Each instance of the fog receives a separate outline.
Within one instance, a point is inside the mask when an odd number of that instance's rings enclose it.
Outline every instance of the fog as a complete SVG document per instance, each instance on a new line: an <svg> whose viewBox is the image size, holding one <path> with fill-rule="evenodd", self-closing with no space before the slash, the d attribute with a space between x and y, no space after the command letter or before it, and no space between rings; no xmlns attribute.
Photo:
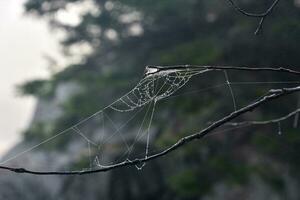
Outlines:
<svg viewBox="0 0 300 200"><path fill-rule="evenodd" d="M0 53L1 57L0 62L0 91L1 95L0 102L0 154L2 154L19 140L21 136L21 132L27 127L34 109L35 101L32 97L22 97L17 93L16 86L22 84L24 81L36 78L47 78L49 75L48 63L45 57L46 55L56 58L58 57L58 45L57 39L46 23L45 21L39 20L23 13L23 0L17 0L3 1L0 1Z"/></svg>

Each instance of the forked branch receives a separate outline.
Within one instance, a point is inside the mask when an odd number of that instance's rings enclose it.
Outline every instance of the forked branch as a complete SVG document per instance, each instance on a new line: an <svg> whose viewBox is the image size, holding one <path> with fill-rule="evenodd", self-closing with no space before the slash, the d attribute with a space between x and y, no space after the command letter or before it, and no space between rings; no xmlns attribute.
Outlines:
<svg viewBox="0 0 300 200"><path fill-rule="evenodd" d="M274 0L270 7L264 12L262 13L251 13L246 11L240 7L234 2L236 1L231 0L227 0L234 8L236 10L242 14L248 17L260 18L260 21L256 30L254 34L257 35L261 30L263 26L263 23L266 17L271 14L274 9L279 2L281 0Z"/></svg>

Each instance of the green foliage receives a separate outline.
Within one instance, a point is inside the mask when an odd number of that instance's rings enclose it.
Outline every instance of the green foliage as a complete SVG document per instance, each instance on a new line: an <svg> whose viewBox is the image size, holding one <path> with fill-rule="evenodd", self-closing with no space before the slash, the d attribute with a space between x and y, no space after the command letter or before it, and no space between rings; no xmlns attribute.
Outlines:
<svg viewBox="0 0 300 200"><path fill-rule="evenodd" d="M163 52L158 51L157 53L160 57L162 64L179 63L187 63L189 62L202 64L201 63L209 64L212 63L219 58L221 54L221 50L218 46L218 45L208 38L204 40L189 41L188 43L181 44L176 45L174 48L168 50L164 50Z"/></svg>
<svg viewBox="0 0 300 200"><path fill-rule="evenodd" d="M32 80L34 81L29 81L20 86L19 85L18 91L23 95L33 95L40 98L48 98L52 96L53 96L55 89L53 82L45 80Z"/></svg>
<svg viewBox="0 0 300 200"><path fill-rule="evenodd" d="M209 178L207 175L203 174L199 174L199 170L194 170L186 169L176 174L169 179L170 183L169 183L171 187L177 195L187 198L197 197L210 192L210 189L209 191L211 185L209 181L210 176Z"/></svg>

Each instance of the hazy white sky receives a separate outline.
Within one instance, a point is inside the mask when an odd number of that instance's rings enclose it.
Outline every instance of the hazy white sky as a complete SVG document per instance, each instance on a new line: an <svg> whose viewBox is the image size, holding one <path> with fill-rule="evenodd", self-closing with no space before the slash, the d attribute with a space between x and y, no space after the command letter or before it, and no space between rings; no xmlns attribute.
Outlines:
<svg viewBox="0 0 300 200"><path fill-rule="evenodd" d="M30 97L21 97L17 95L16 89L16 85L20 84L25 81L35 78L45 77L49 76L47 61L42 57L46 54L54 57L59 53L57 41L50 29L45 22L23 14L23 6L24 0L0 0L0 96L0 154L1 154L17 142L21 137L21 133L27 126L30 120L35 104L35 100Z"/></svg>

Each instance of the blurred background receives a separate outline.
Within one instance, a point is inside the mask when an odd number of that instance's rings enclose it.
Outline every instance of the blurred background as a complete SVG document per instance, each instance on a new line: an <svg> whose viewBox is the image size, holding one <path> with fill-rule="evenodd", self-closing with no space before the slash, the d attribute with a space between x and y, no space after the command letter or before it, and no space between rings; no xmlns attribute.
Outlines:
<svg viewBox="0 0 300 200"><path fill-rule="evenodd" d="M1 0L0 5L0 63L2 71L0 75L1 102L0 153L4 160L42 140L48 138L100 109L132 88L142 76L146 65L173 65L184 64L246 66L251 67L286 67L299 70L300 18L300 0L281 1L271 15L267 17L261 33L257 37L253 34L260 20L248 18L239 14L224 0L143 0L124 0L120 1L96 0L17 0L7 1ZM266 126L255 126L232 129L224 129L200 142L195 142L161 159L151 162L141 171L129 167L91 176L49 177L40 177L0 171L0 198L8 199L141 199L300 199L299 185L300 177L300 142L299 127L293 118L280 123ZM226 81L221 73L195 79L180 91L183 95L170 101L168 106L162 105L166 111L158 114L153 122L156 133L152 143L157 149L166 147L176 142L179 138L204 127L211 122L220 118L233 110L232 99L226 85L216 87ZM264 93L270 88L296 86L299 78L291 75L276 73L264 73L228 72L236 100L238 108L245 105ZM77 145L74 139L67 136L56 140L37 151L28 153L26 157L14 160L11 165L43 170L49 166L56 170L66 170L82 164L66 156L65 152ZM263 120L281 117L299 107L299 94L278 100L242 117L237 120ZM237 3L250 12L263 12L272 4L271 0L256 1L252 0L241 0ZM254 84L241 84L242 81Z"/></svg>

